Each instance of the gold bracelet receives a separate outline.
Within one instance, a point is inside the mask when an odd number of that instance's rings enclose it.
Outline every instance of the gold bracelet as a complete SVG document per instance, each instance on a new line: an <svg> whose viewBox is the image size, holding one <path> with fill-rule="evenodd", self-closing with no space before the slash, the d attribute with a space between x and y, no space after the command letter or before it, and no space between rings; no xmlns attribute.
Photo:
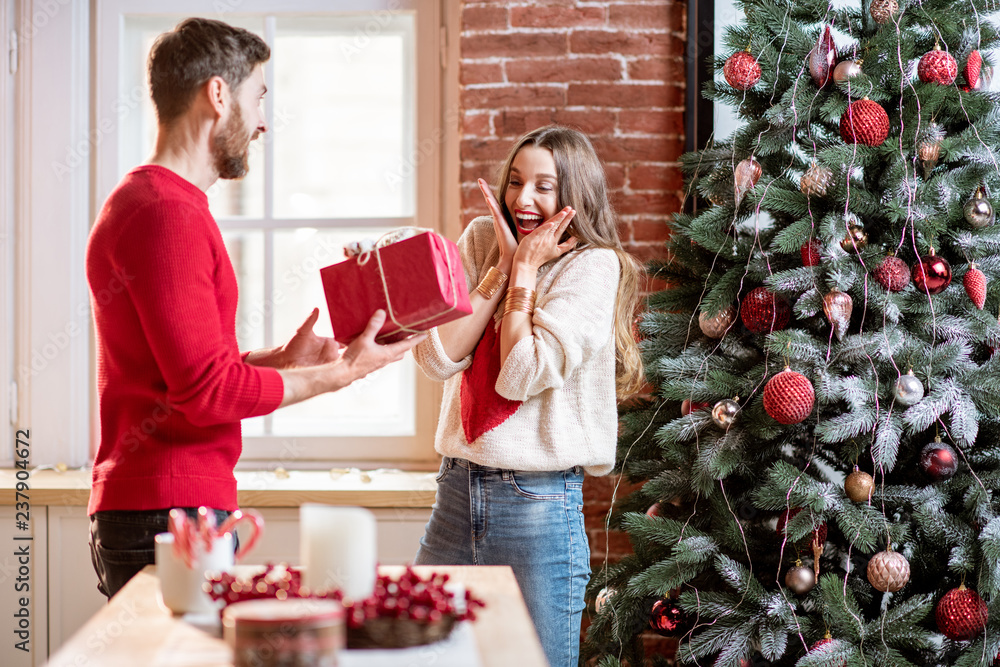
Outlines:
<svg viewBox="0 0 1000 667"><path fill-rule="evenodd" d="M514 312L522 312L531 315L534 309L535 291L527 288L514 286L508 289L506 297L504 316Z"/></svg>
<svg viewBox="0 0 1000 667"><path fill-rule="evenodd" d="M495 295L505 286L508 280L508 276L495 267L491 266L475 290L487 299L491 299Z"/></svg>

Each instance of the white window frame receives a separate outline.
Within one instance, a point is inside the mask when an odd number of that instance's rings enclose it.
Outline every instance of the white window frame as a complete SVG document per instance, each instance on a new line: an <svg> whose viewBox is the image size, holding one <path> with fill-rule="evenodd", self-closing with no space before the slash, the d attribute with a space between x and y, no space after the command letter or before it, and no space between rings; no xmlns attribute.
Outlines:
<svg viewBox="0 0 1000 667"><path fill-rule="evenodd" d="M359 0L335 4L325 0L218 0L210 5L200 0L16 0L19 16L43 16L44 26L23 43L17 134L22 142L17 165L18 272L15 305L17 367L30 371L31 356L66 340L43 368L21 386L21 425L32 427L33 464L89 465L98 437L93 343L84 262L87 235L95 215L120 176L117 170L117 132L108 124L119 89L116 58L125 14L187 14L226 20L226 16L294 12L308 14L345 10L373 12L417 8L417 35L440 35L440 39L418 40L416 147L436 146L415 159L418 193L436 193L430 197L417 196L414 224L437 229L454 240L460 232L458 178L457 93L457 41L460 7L448 0ZM246 438L240 468L286 468L387 466L423 470L436 465L433 439L442 388L417 373L416 435L411 438ZM456 47L445 50L449 30ZM232 226L246 228L245 220Z"/></svg>
<svg viewBox="0 0 1000 667"><path fill-rule="evenodd" d="M0 40L4 57L0 66L0 145L5 147L0 158L0 268L0 312L5 322L14 323L13 292L15 270L14 237L14 174L16 146L14 128L15 99L14 92L15 82L13 69L17 67L17 34L14 28L14 5L3 2L0 6ZM6 416L4 423L8 425L0 433L0 467L13 465L14 432L19 426L17 411L15 378L13 370L14 348L14 331L12 326L5 326L0 331L0 407Z"/></svg>

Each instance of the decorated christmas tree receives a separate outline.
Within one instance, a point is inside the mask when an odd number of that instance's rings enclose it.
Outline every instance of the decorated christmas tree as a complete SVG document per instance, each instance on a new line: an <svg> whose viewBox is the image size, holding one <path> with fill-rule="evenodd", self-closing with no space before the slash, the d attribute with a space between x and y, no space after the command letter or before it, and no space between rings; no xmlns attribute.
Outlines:
<svg viewBox="0 0 1000 667"><path fill-rule="evenodd" d="M745 21L728 29L715 68L722 76L703 91L714 103L731 105L743 123L731 136L684 157L683 166L699 210L672 219L668 260L651 268L669 287L651 297L640 325L651 392L623 409L617 470L639 490L617 500L609 527L628 531L635 555L595 571L589 592L593 617L583 652L601 666L644 664L641 634L653 631L678 638L677 665L1000 665L1000 436L1000 225L995 224L991 200L1000 190L1000 95L990 91L988 54L1000 35L985 16L995 8L982 0L875 1L858 6L829 6L825 0L744 0Z"/></svg>

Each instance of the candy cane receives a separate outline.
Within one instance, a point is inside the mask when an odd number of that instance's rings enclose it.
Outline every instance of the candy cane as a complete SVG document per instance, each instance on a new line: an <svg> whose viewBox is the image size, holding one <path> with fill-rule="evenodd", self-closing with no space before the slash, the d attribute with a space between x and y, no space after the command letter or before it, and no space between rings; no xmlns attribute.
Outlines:
<svg viewBox="0 0 1000 667"><path fill-rule="evenodd" d="M191 540L191 528L186 514L183 510L174 508L170 510L168 517L168 524L169 532L174 536L173 549L173 553L185 563L188 568L193 568L193 554Z"/></svg>
<svg viewBox="0 0 1000 667"><path fill-rule="evenodd" d="M263 518L259 513L251 509L245 511L241 510L237 510L231 514L218 530L218 534L221 535L234 532L236 525L242 521L247 521L251 522L253 528L249 537L245 544L241 545L237 559L241 561L254 547L259 539L263 528Z"/></svg>

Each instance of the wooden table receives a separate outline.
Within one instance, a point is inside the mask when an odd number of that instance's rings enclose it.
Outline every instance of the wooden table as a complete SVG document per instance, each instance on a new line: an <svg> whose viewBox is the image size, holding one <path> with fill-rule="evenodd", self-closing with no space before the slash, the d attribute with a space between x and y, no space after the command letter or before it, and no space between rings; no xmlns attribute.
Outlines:
<svg viewBox="0 0 1000 667"><path fill-rule="evenodd" d="M135 577L52 656L47 664L52 667L232 667L232 652L225 642L202 631L174 616L159 602L159 583L153 566L149 566ZM422 566L413 568L425 577L429 572L446 572L486 603L485 608L478 610L473 629L483 667L546 667L547 663L511 568L504 566ZM403 567L381 567L380 572L396 576L403 571Z"/></svg>

